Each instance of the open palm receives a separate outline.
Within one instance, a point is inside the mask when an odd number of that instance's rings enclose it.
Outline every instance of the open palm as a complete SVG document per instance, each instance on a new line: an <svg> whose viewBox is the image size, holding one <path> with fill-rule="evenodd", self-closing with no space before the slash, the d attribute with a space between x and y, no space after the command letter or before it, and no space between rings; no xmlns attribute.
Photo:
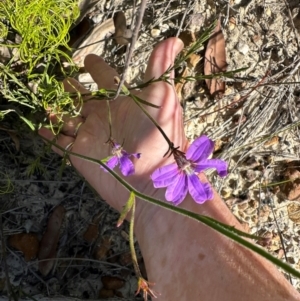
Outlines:
<svg viewBox="0 0 300 301"><path fill-rule="evenodd" d="M168 144L157 129L131 98L122 97L110 102L112 121L112 138L119 144L124 143L123 147L129 153L141 153L141 159L134 159L135 169L135 175L125 178L129 183L142 192L153 195L155 190L150 182L150 174L158 167L168 162L174 161L172 157L166 159L162 157L168 149ZM109 132L106 101L97 100L88 100L83 106L81 113L82 117L78 117L66 120L62 131L58 137L57 144L64 148L73 141L72 152L99 160L111 155L111 147L105 143L109 137ZM142 99L161 107L160 109L144 106L161 127L172 142L182 150L186 150L187 142L184 132L182 118L182 112L173 85L163 82L156 82L139 91L133 92ZM71 161L74 166L109 204L120 211L128 195L123 187L107 173L100 169L98 165L71 155ZM175 38L171 38L156 46L149 60L147 69L144 79L146 81L160 76L174 63L174 59L183 46L181 41ZM110 67L100 57L91 54L85 58L85 68L91 75L99 88L116 89L114 78L117 74L115 70ZM77 90L82 93L87 91L75 79L69 79L64 82L65 90L71 92ZM48 139L54 139L52 132L46 129L41 129L39 133ZM76 137L74 135L77 125L80 124ZM63 153L54 146L54 150L61 154Z"/></svg>

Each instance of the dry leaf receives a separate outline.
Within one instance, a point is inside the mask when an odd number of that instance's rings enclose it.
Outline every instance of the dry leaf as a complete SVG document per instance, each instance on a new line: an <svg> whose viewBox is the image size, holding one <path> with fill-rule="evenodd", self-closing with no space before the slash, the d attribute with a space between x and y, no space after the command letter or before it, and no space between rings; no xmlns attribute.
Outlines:
<svg viewBox="0 0 300 301"><path fill-rule="evenodd" d="M20 251L24 254L25 261L29 261L35 258L36 258L39 248L39 241L36 234L30 233L18 233L20 234L15 234L10 236L8 240L9 245L14 248Z"/></svg>
<svg viewBox="0 0 300 301"><path fill-rule="evenodd" d="M87 241L89 243L93 243L98 237L99 232L98 229L99 224L102 214L102 212L100 212L94 216L92 223L90 223L86 231L83 235L83 239Z"/></svg>
<svg viewBox="0 0 300 301"><path fill-rule="evenodd" d="M102 238L100 245L98 245L95 249L94 254L94 258L98 260L102 260L107 257L107 255L111 247L111 239L107 237L103 237L105 238Z"/></svg>
<svg viewBox="0 0 300 301"><path fill-rule="evenodd" d="M104 288L101 288L99 292L99 298L102 299L106 299L114 297L114 292L115 291Z"/></svg>
<svg viewBox="0 0 300 301"><path fill-rule="evenodd" d="M227 63L226 63L225 40L221 29L220 18L212 35L209 40L205 54L204 71L204 75L209 75L218 73L226 71ZM218 98L222 97L225 90L225 83L220 79L215 78L211 79L207 79L205 80L208 87L211 95Z"/></svg>
<svg viewBox="0 0 300 301"><path fill-rule="evenodd" d="M190 45L196 41L195 33L191 31L182 31L181 33L180 31L179 37L182 41L184 43L184 47L186 48L190 46Z"/></svg>
<svg viewBox="0 0 300 301"><path fill-rule="evenodd" d="M300 204L294 202L290 204L287 207L289 219L291 220L295 223L299 224L300 222Z"/></svg>
<svg viewBox="0 0 300 301"><path fill-rule="evenodd" d="M120 11L116 13L113 18L115 30L114 38L119 45L126 45L130 43L132 36L132 32L131 30L127 28L125 15L124 14L124 13Z"/></svg>
<svg viewBox="0 0 300 301"><path fill-rule="evenodd" d="M277 136L272 137L270 140L269 140L264 143L264 146L267 147L274 145L277 145L279 141L279 137Z"/></svg>
<svg viewBox="0 0 300 301"><path fill-rule="evenodd" d="M102 276L101 279L102 282L104 287L105 288L109 290L114 290L122 288L124 286L125 282L124 280L114 276Z"/></svg>
<svg viewBox="0 0 300 301"><path fill-rule="evenodd" d="M48 259L48 260L39 262L39 270L44 276L48 274L51 270L54 264L53 258L55 258L56 254L57 245L59 240L60 233L60 229L65 215L65 208L59 204L54 210L48 221L46 231L43 236L40 244L40 248L38 256L39 260Z"/></svg>

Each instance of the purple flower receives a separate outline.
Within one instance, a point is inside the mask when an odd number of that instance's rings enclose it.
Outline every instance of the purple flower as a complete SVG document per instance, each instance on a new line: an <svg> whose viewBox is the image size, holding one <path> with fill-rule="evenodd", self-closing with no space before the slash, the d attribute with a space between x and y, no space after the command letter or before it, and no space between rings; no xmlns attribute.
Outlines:
<svg viewBox="0 0 300 301"><path fill-rule="evenodd" d="M132 162L129 158L132 156L136 158L140 158L141 154L139 153L130 154L125 151L122 146L116 143L112 142L112 156L107 160L106 164L110 169L114 169L117 165L118 163L121 172L124 176L128 176L134 174L135 170L134 171L134 166ZM101 168L105 171L107 171L102 166Z"/></svg>
<svg viewBox="0 0 300 301"><path fill-rule="evenodd" d="M172 151L176 162L157 169L151 176L155 188L167 187L166 194L165 193L166 200L171 202L175 205L179 205L183 201L187 194L188 191L195 201L197 203L201 204L213 197L213 192L209 183L205 183L201 182L197 174L206 169L211 168L215 168L219 175L223 177L227 175L227 164L225 161L218 159L207 159L212 152L213 152L214 144L207 136L201 136L192 143L186 153L186 154L177 150Z"/></svg>

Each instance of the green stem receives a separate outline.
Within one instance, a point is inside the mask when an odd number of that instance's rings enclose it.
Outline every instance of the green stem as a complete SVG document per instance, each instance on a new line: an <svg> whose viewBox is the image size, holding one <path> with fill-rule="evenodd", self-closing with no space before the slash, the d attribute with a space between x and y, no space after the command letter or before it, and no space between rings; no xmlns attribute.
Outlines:
<svg viewBox="0 0 300 301"><path fill-rule="evenodd" d="M66 150L60 146L55 144L51 141L42 137L42 138L66 153L66 154L75 156L83 159L100 165L106 170L124 187L129 191L133 193L141 199L155 205L159 206L163 208L190 218L197 221L202 223L220 233L233 240L246 248L251 250L265 258L292 275L300 279L300 272L273 256L263 249L245 239L242 238L239 234L235 233L234 227L226 225L209 217L197 214L184 209L176 207L167 203L156 199L146 195L138 191L133 187L125 181L116 173L99 160L91 158L71 152Z"/></svg>
<svg viewBox="0 0 300 301"><path fill-rule="evenodd" d="M136 96L132 94L130 94L130 96L135 102L143 112L157 128L167 142L169 146L169 148L172 148L173 146L173 144L169 139L157 122L155 120L144 108L139 102L139 98Z"/></svg>
<svg viewBox="0 0 300 301"><path fill-rule="evenodd" d="M140 270L138 265L137 258L134 245L134 223L135 211L136 203L135 199L134 199L131 211L130 223L129 232L129 240L131 253L134 269L137 276L137 278L142 277L141 274Z"/></svg>

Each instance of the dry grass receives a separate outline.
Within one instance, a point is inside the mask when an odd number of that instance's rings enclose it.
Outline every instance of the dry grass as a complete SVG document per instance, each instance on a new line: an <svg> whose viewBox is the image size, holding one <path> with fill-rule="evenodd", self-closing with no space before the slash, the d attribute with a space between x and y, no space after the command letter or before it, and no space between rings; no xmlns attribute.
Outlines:
<svg viewBox="0 0 300 301"><path fill-rule="evenodd" d="M139 34L139 40L133 45L134 51L128 69L124 72L126 57L123 47L117 47L112 39L106 39L101 56L121 73L128 73L126 79L131 84L140 84L149 56L156 43L190 28L198 34L204 30L197 25L203 19L204 27L210 25L221 13L226 43L228 70L250 67L231 79L224 79L227 83L227 89L221 101L215 101L208 96L203 82L197 82L185 97L184 117L187 136L192 140L202 133L208 134L217 143L216 155L230 162L230 176L222 181L210 175L228 205L250 232L271 236L270 243L265 246L276 256L286 256L286 260L299 269L299 226L288 218L287 206L291 203L280 184L286 170L299 167L299 84L299 12L299 6L296 2L279 0L229 1L222 1L216 6L214 1L153 1L147 5ZM132 268L121 263L120 258L129 251L127 237L128 229L126 223L120 231L114 228L119 215L97 198L80 178L68 167L63 171L61 179L57 179L62 161L55 155L44 151L41 141L32 138L31 134L20 134L20 152L16 152L14 144L5 132L1 132L1 173L9 176L14 188L13 192L4 194L1 201L2 223L2 238L28 229L42 235L48 217L54 206L62 203L67 209L67 218L62 229L56 267L50 275L44 278L37 272L37 260L29 263L24 261L22 254L6 246L6 240L2 240L3 267L0 276L0 288L4 296L14 289L16 297L19 289L30 296L39 296L38 300L46 300L46 296L62 296L97 299L102 274L122 274L127 283L123 293L126 300L141 300L134 296L134 278L131 274ZM129 25L132 16L137 16L140 4L139 0L134 11L132 2L111 1L96 2L89 12L91 18L95 17L102 22L111 17L114 12L121 10L125 12ZM95 208L103 213L99 225L99 235L96 242L87 243L82 236L95 215ZM110 251L100 260L95 261L93 253L104 236L111 240ZM28 165L40 156L40 168L28 175ZM238 49L238 40L248 45L248 53L242 54ZM231 18L235 18L236 25L233 29L229 26ZM160 35L154 38L153 29L159 29ZM299 281L293 280L295 287L300 288ZM273 136L279 139L272 144ZM11 283L11 289L4 283ZM198 53L203 57L203 49ZM66 297L54 297L58 300Z"/></svg>

